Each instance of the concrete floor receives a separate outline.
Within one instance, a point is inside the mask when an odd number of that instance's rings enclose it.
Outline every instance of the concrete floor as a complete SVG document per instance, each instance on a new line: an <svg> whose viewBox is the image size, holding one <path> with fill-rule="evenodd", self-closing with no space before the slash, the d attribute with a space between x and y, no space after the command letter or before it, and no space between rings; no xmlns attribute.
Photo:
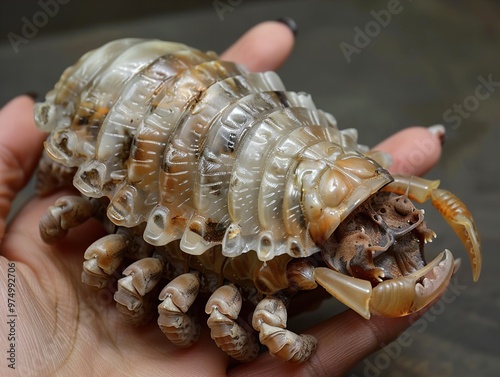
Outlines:
<svg viewBox="0 0 500 377"><path fill-rule="evenodd" d="M164 2L148 2L149 11L136 11L132 2L127 2L129 11L115 15L109 6L99 12L99 17L90 25L84 20L92 20L96 7L85 8L72 2L62 6L39 27L38 33L19 45L17 53L6 35L10 31L22 37L23 17L31 21L41 8L35 4L30 8L2 4L2 38L0 44L0 105L4 104L10 97L33 90L43 94L53 86L63 69L74 62L81 54L110 40L123 37L149 37L182 42L200 48L221 52L238 36L257 22L287 15L297 20L300 30L295 51L280 73L288 89L310 92L318 106L334 114L341 128L358 127L362 143L372 145L401 128L415 124L424 125L442 123L448 128L442 161L427 177L441 179L442 186L454 192L468 204L476 219L482 238L484 254L483 271L479 282L473 285L466 254L451 230L430 208L427 212L429 222L440 236L431 246L435 250L450 249L465 260L456 280L453 299L439 305L423 325L415 325L410 331L413 342L395 358L386 350L373 355L352 370L352 376L374 375L393 376L498 376L500 372L500 282L497 269L500 265L498 220L495 216L500 212L500 172L498 167L500 134L500 93L494 83L487 94L478 96L476 88L486 80L500 81L500 5L492 1L401 1L387 25L377 27L373 13L388 9L388 1L291 1L246 2L222 1L236 5L221 17L212 6L172 11ZM347 63L340 46L355 45L356 27L371 33L370 40L354 52ZM344 308L330 300L318 311L304 318L308 321L316 321ZM376 374L367 369L372 364L381 366ZM461 115L455 112L459 104L465 109ZM298 329L300 320L292 323Z"/></svg>

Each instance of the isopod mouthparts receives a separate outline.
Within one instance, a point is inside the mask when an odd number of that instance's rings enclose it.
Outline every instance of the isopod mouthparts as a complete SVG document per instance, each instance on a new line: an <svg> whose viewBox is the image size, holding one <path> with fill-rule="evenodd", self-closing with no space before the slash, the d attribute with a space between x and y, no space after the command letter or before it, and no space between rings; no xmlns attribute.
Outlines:
<svg viewBox="0 0 500 377"><path fill-rule="evenodd" d="M453 269L453 256L447 251L426 266L423 248L435 235L408 197L420 202L431 199L465 244L472 261L475 281L479 277L481 266L480 240L471 215L460 199L437 187L439 182L393 176L386 171L391 157L358 144L356 129L338 130L334 116L317 109L309 94L287 91L275 72L250 73L241 65L221 60L212 52L205 53L179 43L137 39L120 39L93 50L65 70L56 86L35 109L35 121L40 129L50 132L39 168L38 190L41 195L66 185L74 185L82 194L57 201L40 220L40 233L45 242L56 242L66 236L69 230L94 217L111 233L92 243L84 254L83 283L100 289L110 284L116 274L123 273L114 296L118 310L128 324L145 324L157 313L159 326L169 340L180 347L188 347L197 340L200 330L199 320L190 309L202 292L211 295L205 307L213 340L230 356L243 362L256 358L259 348L255 332L271 354L283 360L303 362L316 350L316 339L309 335L298 335L286 328L288 302L298 291L315 289L319 284L362 315L402 316L418 310L444 290ZM250 323L245 323L240 312L254 312Z"/></svg>

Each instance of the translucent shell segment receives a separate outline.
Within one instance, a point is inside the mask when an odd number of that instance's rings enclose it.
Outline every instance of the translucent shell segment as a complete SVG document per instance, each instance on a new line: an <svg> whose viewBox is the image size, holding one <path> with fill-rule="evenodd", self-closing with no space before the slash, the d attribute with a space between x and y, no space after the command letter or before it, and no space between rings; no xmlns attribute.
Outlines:
<svg viewBox="0 0 500 377"><path fill-rule="evenodd" d="M127 49L141 42L141 39L131 39L123 39L110 42L99 48L88 52L79 59L76 63L65 70L53 89L46 96L46 102L35 104L35 120L39 128L45 131L51 131L69 126L76 110L80 103L81 95L82 91L91 83L98 74L109 66L117 56Z"/></svg>
<svg viewBox="0 0 500 377"><path fill-rule="evenodd" d="M147 207L139 212L132 209L142 203L147 195L154 191L156 197L154 201L147 197L147 202L152 204L169 192L165 190L158 192L155 188L168 186L163 180L158 187L158 180L165 165L169 163L176 164L175 159L183 154L175 150L177 147L195 155L188 145L197 146L198 140L191 140L192 135L201 134L208 123L192 115L198 101L204 101L199 95L205 96L209 88L216 82L240 73L243 69L232 63L216 61L209 61L197 65L177 75L165 89L161 106L163 111L168 111L168 124L166 128L171 132L164 132L161 139L156 139L156 144L147 156L153 159L150 164L143 164L136 158L147 157L136 148L128 162L130 180L121 188L121 192L113 198L108 212L116 221L125 226L132 226L148 219ZM126 198L133 199L126 208L120 210ZM139 187L146 190L134 195L134 189ZM138 136L147 137L156 136L143 132ZM176 190L177 194L189 195L189 192ZM141 213L142 217L129 218L133 214ZM200 112L198 116L207 117L206 112ZM137 171L139 163L142 171ZM171 166L170 170L175 171L175 167ZM141 181L145 175L146 181ZM148 183L154 182L153 187ZM191 122L188 126L185 121ZM156 155L152 156L154 151Z"/></svg>
<svg viewBox="0 0 500 377"><path fill-rule="evenodd" d="M74 180L75 186L87 197L109 197L107 216L114 224L127 227L144 226L143 238L150 244L160 246L180 239L180 247L186 253L198 255L216 245L222 245L222 254L233 257L254 249L262 262L286 253L292 257L303 257L313 254L343 218L372 193L390 181L391 177L374 161L363 156L367 149L357 144L357 132L353 129L338 131L334 117L317 109L309 95L287 91L278 76L274 72L250 73L235 63L220 61L214 53L204 53L181 44L151 40L127 39L112 42L87 54L65 72L43 104L36 105L36 120L40 128L52 132L45 144L48 154L55 160L69 167L78 167Z"/></svg>
<svg viewBox="0 0 500 377"><path fill-rule="evenodd" d="M195 213L196 209L193 205L192 198L194 194L191 183L196 181L195 177L198 173L199 157L204 140L212 130L213 121L223 109L244 96L263 90L280 90L284 89L283 85L275 74L265 73L250 73L243 75L235 76L216 82L201 95L196 104L190 111L190 116L181 120L165 149L162 169L159 176L160 187L163 187L158 204L151 215L145 234L145 239L149 242L163 245L177 238L191 228L185 221L190 219ZM202 236L198 237L192 234L190 239L195 238L199 253L203 252L210 244L203 245ZM204 233L198 230L208 222L200 220L194 227L198 233ZM163 228L157 226L158 221L153 221L159 217L166 219ZM217 224L214 219L210 219L210 224ZM203 216L203 212L197 211L199 215ZM186 246L187 240L181 244Z"/></svg>

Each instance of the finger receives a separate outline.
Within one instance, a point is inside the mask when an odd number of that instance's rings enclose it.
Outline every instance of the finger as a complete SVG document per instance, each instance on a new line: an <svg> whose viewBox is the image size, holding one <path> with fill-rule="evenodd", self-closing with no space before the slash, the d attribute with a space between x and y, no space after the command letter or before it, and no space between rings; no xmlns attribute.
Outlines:
<svg viewBox="0 0 500 377"><path fill-rule="evenodd" d="M314 332L319 342L317 358L311 359L309 367L313 370L317 368L324 368L326 371L325 375L343 376L359 362L393 341L414 322L424 314L425 310L406 317L392 318L372 317L371 320L366 320L350 310L335 318L326 326L317 326ZM333 339L337 339L333 348L329 346Z"/></svg>
<svg viewBox="0 0 500 377"><path fill-rule="evenodd" d="M283 22L275 21L268 21L257 25L248 31L221 55L221 59L235 62L243 64L251 71L260 71L275 70L280 67L291 53L294 43L294 33L292 29Z"/></svg>
<svg viewBox="0 0 500 377"><path fill-rule="evenodd" d="M236 376L240 375L251 376L272 375L301 376L342 376L363 359L392 341L422 315L424 310L407 317L395 318L388 318L374 317L370 320L366 320L353 311L349 310L307 331L307 333L315 336L318 341L318 348L310 359L301 364L279 362L273 357L268 354L261 355L255 362L239 366L229 371L228 376Z"/></svg>
<svg viewBox="0 0 500 377"><path fill-rule="evenodd" d="M37 163L43 146L44 135L36 129L33 119L33 99L28 96L20 96L9 102L0 112L0 217L1 221L0 230L0 234L3 234L5 218L7 217L11 203L17 193L28 181Z"/></svg>
<svg viewBox="0 0 500 377"><path fill-rule="evenodd" d="M444 136L444 129L441 125L428 128L420 127L413 127L405 129L393 135L373 148L375 150L379 150L389 153L393 159L393 164L389 170L394 173L406 175L420 175L424 174L428 171L438 162L441 155L442 148L441 147Z"/></svg>

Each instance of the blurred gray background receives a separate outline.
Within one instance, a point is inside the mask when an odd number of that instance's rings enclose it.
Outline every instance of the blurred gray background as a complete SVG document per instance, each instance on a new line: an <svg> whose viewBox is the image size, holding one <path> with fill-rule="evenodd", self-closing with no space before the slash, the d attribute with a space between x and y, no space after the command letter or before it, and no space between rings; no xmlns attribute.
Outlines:
<svg viewBox="0 0 500 377"><path fill-rule="evenodd" d="M499 153L500 145L500 3L492 1L365 1L265 1L235 0L170 2L164 1L58 1L58 7L45 8L40 4L54 4L55 0L23 1L8 0L0 2L0 106L12 97L27 92L38 92L42 97L54 85L62 71L85 52L113 39L127 37L148 37L183 42L194 47L221 52L246 30L261 21L287 16L294 17L300 28L294 53L279 73L289 90L310 92L319 107L335 115L341 128L356 127L360 131L360 143L372 145L402 128L412 125L444 124L448 130L442 161L427 176L441 179L441 186L454 192L466 202L475 216L482 237L484 257L482 277L473 285L466 252L446 223L429 207L428 222L440 237L429 247L436 253L447 247L464 261L446 302L441 302L429 316L409 330L412 341L410 347L401 347L397 355L386 349L361 362L348 376L500 376L500 265L499 240L500 184ZM291 327L298 330L345 309L330 299L317 311L292 321ZM28 187L19 199L18 206L32 191ZM387 17L390 4L397 4L389 21ZM355 50L347 59L341 48ZM35 24L35 30L28 27L29 22ZM360 30L367 36L363 41Z"/></svg>

